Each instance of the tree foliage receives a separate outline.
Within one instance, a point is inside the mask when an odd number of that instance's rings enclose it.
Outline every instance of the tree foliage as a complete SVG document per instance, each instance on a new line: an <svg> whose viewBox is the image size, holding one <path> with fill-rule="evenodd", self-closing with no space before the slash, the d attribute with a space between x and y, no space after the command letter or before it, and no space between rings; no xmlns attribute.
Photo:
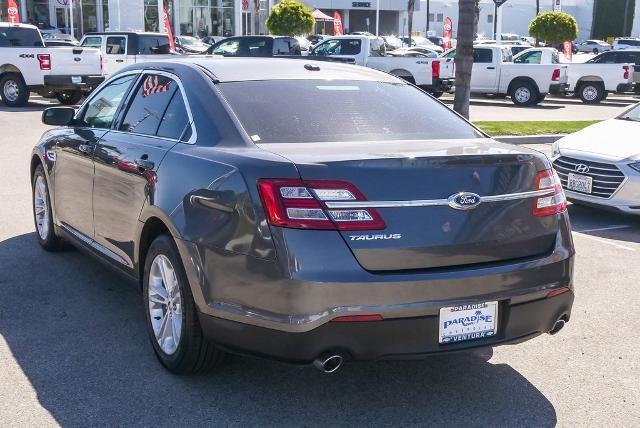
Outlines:
<svg viewBox="0 0 640 428"><path fill-rule="evenodd" d="M266 26L269 32L275 35L296 36L312 33L315 21L313 17L312 12L307 6L296 0L283 0L273 8L266 21Z"/></svg>
<svg viewBox="0 0 640 428"><path fill-rule="evenodd" d="M550 44L558 44L567 41L572 41L576 39L578 35L578 25L576 19L567 13L555 11L544 12L536 16L529 25L529 35Z"/></svg>

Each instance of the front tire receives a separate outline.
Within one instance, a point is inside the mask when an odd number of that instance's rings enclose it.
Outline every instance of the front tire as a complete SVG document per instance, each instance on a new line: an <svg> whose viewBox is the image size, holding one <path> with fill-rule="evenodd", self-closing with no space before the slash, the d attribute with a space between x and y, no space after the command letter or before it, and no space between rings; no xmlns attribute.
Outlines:
<svg viewBox="0 0 640 428"><path fill-rule="evenodd" d="M5 105L9 107L22 107L27 104L30 96L30 91L20 74L14 73L7 73L0 81L0 96Z"/></svg>
<svg viewBox="0 0 640 428"><path fill-rule="evenodd" d="M540 94L536 87L532 84L528 82L524 81L523 82L519 82L514 85L511 92L511 98L513 103L517 106L526 107L536 104Z"/></svg>
<svg viewBox="0 0 640 428"><path fill-rule="evenodd" d="M600 82L586 82L581 84L578 90L578 95L584 104L595 104L599 103L603 100L605 96L605 92L604 87Z"/></svg>
<svg viewBox="0 0 640 428"><path fill-rule="evenodd" d="M172 238L167 235L160 235L152 243L146 256L143 283L144 308L148 334L158 360L168 370L176 374L186 374L210 370L220 362L224 354L204 336L198 318L198 314L178 251Z"/></svg>
<svg viewBox="0 0 640 428"><path fill-rule="evenodd" d="M57 251L61 249L62 240L55 234L49 189L44 169L42 165L38 165L35 170L32 182L32 204L34 220L36 231L36 236L40 245L47 251Z"/></svg>
<svg viewBox="0 0 640 428"><path fill-rule="evenodd" d="M63 105L76 105L83 97L82 91L78 90L64 90L66 91L56 92L55 95L56 99Z"/></svg>

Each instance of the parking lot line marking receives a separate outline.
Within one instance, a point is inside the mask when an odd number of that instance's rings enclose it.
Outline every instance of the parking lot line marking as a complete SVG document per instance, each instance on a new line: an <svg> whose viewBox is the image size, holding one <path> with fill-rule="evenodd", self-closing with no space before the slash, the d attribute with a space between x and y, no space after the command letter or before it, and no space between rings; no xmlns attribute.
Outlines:
<svg viewBox="0 0 640 428"><path fill-rule="evenodd" d="M629 225L612 225L610 226L590 229L580 230L574 230L574 232L580 233L584 233L601 231L614 230L628 228L633 227Z"/></svg>
<svg viewBox="0 0 640 428"><path fill-rule="evenodd" d="M623 245L608 241L608 240L592 236L575 231L573 233L578 236L579 236L596 241L610 245L616 248L623 249L631 251L636 251L634 248Z"/></svg>

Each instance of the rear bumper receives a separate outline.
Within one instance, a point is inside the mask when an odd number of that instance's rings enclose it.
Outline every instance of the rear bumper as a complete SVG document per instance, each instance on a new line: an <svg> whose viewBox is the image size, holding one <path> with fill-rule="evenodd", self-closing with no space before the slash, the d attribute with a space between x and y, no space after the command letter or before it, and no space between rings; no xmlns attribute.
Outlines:
<svg viewBox="0 0 640 428"><path fill-rule="evenodd" d="M425 85L421 87L430 92L452 92L455 82L455 78L444 79L438 78L434 78L431 85Z"/></svg>
<svg viewBox="0 0 640 428"><path fill-rule="evenodd" d="M616 92L634 92L635 88L635 83L631 83L619 84L616 89Z"/></svg>
<svg viewBox="0 0 640 428"><path fill-rule="evenodd" d="M498 319L499 323L497 335L482 339L441 345L438 340L439 322L437 315L431 316L388 320L372 322L330 322L305 333L289 333L250 325L201 314L200 321L206 335L220 346L234 352L260 356L296 363L309 363L326 352L338 353L351 360L365 360L414 358L434 354L452 352L482 347L521 342L550 331L558 319L569 320L575 293L570 291L551 298L545 298L514 305L509 298L500 302Z"/></svg>
<svg viewBox="0 0 640 428"><path fill-rule="evenodd" d="M63 90L91 90L101 84L105 79L105 77L101 75L84 75L80 76L64 75L51 75L47 76L44 76L44 84L45 88L52 91ZM74 82L74 78L79 78L80 82Z"/></svg>
<svg viewBox="0 0 640 428"><path fill-rule="evenodd" d="M551 84L550 86L549 93L554 94L565 94L569 89L569 84L567 83L557 83L555 84Z"/></svg>

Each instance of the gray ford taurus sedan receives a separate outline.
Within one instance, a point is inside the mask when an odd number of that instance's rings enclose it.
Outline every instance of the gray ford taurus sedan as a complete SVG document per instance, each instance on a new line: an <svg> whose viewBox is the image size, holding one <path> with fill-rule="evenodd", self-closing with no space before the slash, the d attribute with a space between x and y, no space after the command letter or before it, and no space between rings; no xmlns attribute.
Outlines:
<svg viewBox="0 0 640 428"><path fill-rule="evenodd" d="M439 102L413 86L390 75L350 65L289 59L225 59L195 58L172 62L144 63L126 68L99 87L77 111L67 107L52 107L43 112L43 123L59 126L45 133L33 152L30 167L37 241L47 250L58 250L65 241L92 253L141 285L149 337L160 362L172 372L186 373L214 367L225 351L262 356L300 364L311 363L330 373L345 361L413 357L523 341L543 333L556 333L569 319L574 297L572 279L574 253L564 192L546 157L532 150L495 142Z"/></svg>

